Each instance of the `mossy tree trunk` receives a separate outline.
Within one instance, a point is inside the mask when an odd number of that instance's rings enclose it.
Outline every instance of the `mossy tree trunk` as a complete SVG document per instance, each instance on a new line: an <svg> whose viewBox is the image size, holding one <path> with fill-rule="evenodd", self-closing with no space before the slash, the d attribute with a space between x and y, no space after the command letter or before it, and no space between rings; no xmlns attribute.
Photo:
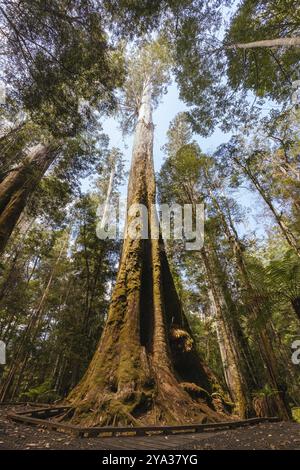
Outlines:
<svg viewBox="0 0 300 470"><path fill-rule="evenodd" d="M113 293L107 322L96 352L86 373L81 381L69 395L68 400L73 406L74 412L71 422L94 426L94 425L155 424L212 421L222 420L223 416L215 411L211 397L214 378L198 357L189 327L180 305L170 271L162 238L157 235L157 227L155 223L156 215L153 205L155 201L155 185L153 163L153 130L150 86L145 85L143 93L141 106L135 133L131 170L128 191L128 208L133 204L144 204L148 209L149 239L125 237L116 284ZM133 216L128 215L127 227L132 223Z"/></svg>
<svg viewBox="0 0 300 470"><path fill-rule="evenodd" d="M16 168L11 170L0 183L0 254L3 252L14 228L27 203L29 197L33 193L42 177L45 173L55 158L56 154L54 150L50 145L37 144L30 152L23 162Z"/></svg>

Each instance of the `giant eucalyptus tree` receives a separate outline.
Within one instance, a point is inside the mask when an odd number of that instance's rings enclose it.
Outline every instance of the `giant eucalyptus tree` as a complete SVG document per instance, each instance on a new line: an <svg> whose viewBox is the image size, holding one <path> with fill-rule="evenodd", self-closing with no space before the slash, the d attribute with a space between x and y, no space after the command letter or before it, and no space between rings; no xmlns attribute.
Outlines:
<svg viewBox="0 0 300 470"><path fill-rule="evenodd" d="M152 108L159 98L168 80L168 61L167 52L163 44L159 43L147 44L139 51L135 50L128 64L128 79L125 86L125 126L134 123L135 133L128 189L128 208L137 205L134 213L128 211L125 231L134 220L141 204L148 208L149 238L142 239L141 235L125 238L115 287L112 296L107 322L96 352L86 373L81 381L68 397L74 411L72 421L89 425L133 423L173 423L222 419L214 409L211 398L213 377L197 355L189 326L183 312L174 286L167 259L163 240L158 229L155 208L155 184L153 164L153 146L154 126L152 120Z"/></svg>

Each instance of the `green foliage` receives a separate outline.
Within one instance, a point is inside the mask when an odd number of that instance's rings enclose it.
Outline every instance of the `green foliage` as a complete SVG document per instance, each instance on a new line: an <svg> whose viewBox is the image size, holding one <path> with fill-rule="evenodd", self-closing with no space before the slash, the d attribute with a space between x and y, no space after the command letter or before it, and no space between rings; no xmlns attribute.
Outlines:
<svg viewBox="0 0 300 470"><path fill-rule="evenodd" d="M95 12L91 1L67 1L44 2L39 0L29 1L25 0L18 4L8 3L0 8L0 21L7 40L6 58L3 79L10 85L11 95L36 123L49 130L55 136L75 135L85 122L84 117L80 111L80 100L88 100L90 104L98 106L102 111L111 109L113 102L113 92L115 87L120 85L124 76L122 57L108 42L100 12Z"/></svg>
<svg viewBox="0 0 300 470"><path fill-rule="evenodd" d="M228 76L230 86L234 89L240 85L245 89L253 91L258 97L266 97L280 101L289 100L292 92L291 83L298 78L297 74L300 55L299 48L271 48L254 49L245 51L235 48L226 50L229 63ZM299 17L299 6L297 0L285 0L278 2L271 0L244 0L239 6L233 17L225 38L225 43L229 44L244 43L267 39L275 39L285 37L291 37L299 35L300 22Z"/></svg>
<svg viewBox="0 0 300 470"><path fill-rule="evenodd" d="M96 233L97 218L96 214L97 206L106 196L103 185L98 184L98 191L79 197L74 203L74 194L66 181L59 180L57 172L45 178L37 194L40 198L28 208L27 214L11 241L3 261L0 286L0 336L7 342L8 363L3 373L2 384L4 384L20 346L22 351L19 364L26 359L26 367L16 369L8 397L16 396L43 402L55 400L67 394L70 389L75 386L91 360L103 328L109 301L109 292L114 282L120 246L118 242L111 240L98 240ZM114 193L122 180L123 166L121 153L114 149L119 173L114 181ZM100 165L102 183L109 177ZM103 155L104 161L111 163L111 151ZM34 222L33 216L39 216ZM70 206L66 210L66 202Z"/></svg>
<svg viewBox="0 0 300 470"><path fill-rule="evenodd" d="M179 86L180 96L190 107L189 114L194 130L205 136L209 135L219 124L225 132L237 126L256 122L265 100L270 98L288 106L293 92L292 82L298 79L299 47L253 48L245 50L232 45L239 43L247 43L264 39L272 39L299 36L299 8L296 0L288 0L281 2L270 0L243 0L231 10L226 9L226 2L222 2L222 10L216 2L211 2L207 5L208 13L204 15L201 7L197 10L190 9L189 13L179 17L175 32L171 27L168 36L171 43L174 57L174 73ZM253 102L253 94L257 97Z"/></svg>
<svg viewBox="0 0 300 470"><path fill-rule="evenodd" d="M47 403L52 403L59 399L60 397L59 396L52 387L51 381L49 379L45 381L45 382L34 388L32 388L25 392L20 395L20 401L38 402Z"/></svg>
<svg viewBox="0 0 300 470"><path fill-rule="evenodd" d="M128 53L127 62L127 78L123 87L121 109L121 124L124 132L129 132L134 130L140 107L143 91L146 85L151 85L152 104L156 107L162 94L165 92L170 80L170 72L171 58L167 43L163 38L159 38L155 41L143 41L131 51Z"/></svg>
<svg viewBox="0 0 300 470"><path fill-rule="evenodd" d="M299 57L299 50L292 48L240 50L231 44L295 35L300 31L297 1L243 0L230 19L223 38L220 33L225 27L223 13L232 2L194 0L138 1L60 1L24 0L20 2L2 2L0 9L0 28L7 40L1 51L1 79L9 85L7 106L1 106L0 181L21 164L29 148L38 142L59 141L60 147L56 160L32 194L0 264L0 337L8 344L8 365L2 373L2 385L14 371L7 396L36 401L52 401L65 396L83 375L92 357L104 326L121 248L119 242L99 240L96 235L97 206L106 200L109 176L115 166L111 199L116 200L117 190L124 177L124 164L119 149L110 150L107 136L102 133L100 120L116 110L126 132L135 125L144 86L151 82L154 107L166 90L173 73L178 83L181 97L191 107L188 113L179 113L171 123L164 148L166 157L158 178L159 201L184 204L206 202L206 246L212 259L215 281L226 306L226 313L247 345L246 358L255 364L255 375L259 383L254 395L259 399L274 397L277 392L264 381L265 373L257 338L262 331L269 335L278 367L278 383L287 385L288 400L294 404L299 403L299 376L290 361L290 344L299 333L300 259L287 241L291 237L299 243L299 118L297 109L272 114L260 122L260 128L251 125L264 99L271 98L284 105L288 103ZM200 252L186 252L183 241L171 240L166 243L173 276L191 326L197 349L225 385L223 366L210 283ZM270 231L259 240L251 233L239 231L245 214L233 196L244 185L259 194L270 214ZM242 123L235 135L212 156L204 154L193 139L192 128L207 136L220 122L225 130ZM81 180L97 173L98 177L94 190L82 195ZM259 98L253 107L248 106L250 93ZM254 319L249 313L258 306L259 315ZM127 374L125 360L119 369L123 376ZM237 244L244 264L237 255ZM249 278L245 283L244 268ZM136 403L128 403L131 411Z"/></svg>
<svg viewBox="0 0 300 470"><path fill-rule="evenodd" d="M170 156L175 156L180 149L185 145L191 143L192 137L192 130L188 118L187 114L184 112L182 112L177 114L170 124L167 133L167 138L168 140L166 145L165 143L164 149L165 153Z"/></svg>

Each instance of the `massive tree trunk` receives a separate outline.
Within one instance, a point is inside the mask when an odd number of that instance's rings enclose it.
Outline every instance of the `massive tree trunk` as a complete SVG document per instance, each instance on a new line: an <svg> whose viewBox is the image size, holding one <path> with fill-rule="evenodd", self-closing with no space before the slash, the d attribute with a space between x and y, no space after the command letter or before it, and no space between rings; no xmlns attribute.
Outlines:
<svg viewBox="0 0 300 470"><path fill-rule="evenodd" d="M25 158L24 162L9 172L0 184L0 255L4 250L11 234L19 218L27 203L29 197L33 192L41 179L55 158L56 154L54 148L50 145L38 144L30 151L29 155Z"/></svg>
<svg viewBox="0 0 300 470"><path fill-rule="evenodd" d="M128 192L128 208L133 204L144 204L148 209L149 239L125 237L116 284L113 293L107 322L96 352L86 373L81 381L68 397L68 402L74 406L73 422L92 426L110 424L114 425L135 424L169 424L220 420L223 416L214 410L211 397L212 389L212 378L209 371L201 362L196 351L191 332L178 299L169 267L162 238L157 235L156 223L150 224L157 219L154 207L155 200L155 185L153 163L153 130L150 87L145 85L135 136ZM127 229L135 217L128 214Z"/></svg>

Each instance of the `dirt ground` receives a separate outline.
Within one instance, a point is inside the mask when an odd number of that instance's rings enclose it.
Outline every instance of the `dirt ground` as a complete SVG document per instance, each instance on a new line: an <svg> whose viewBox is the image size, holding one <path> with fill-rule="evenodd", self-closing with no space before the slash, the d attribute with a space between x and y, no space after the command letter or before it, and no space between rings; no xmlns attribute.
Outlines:
<svg viewBox="0 0 300 470"><path fill-rule="evenodd" d="M258 425L232 430L194 434L188 434L173 436L129 437L99 438L79 438L37 427L14 423L6 418L7 412L19 409L21 407L0 406L0 450L45 449L62 449L125 450L141 449L148 450L172 449L177 450L203 449L208 450L264 450L300 450L300 424L289 422L265 423Z"/></svg>

